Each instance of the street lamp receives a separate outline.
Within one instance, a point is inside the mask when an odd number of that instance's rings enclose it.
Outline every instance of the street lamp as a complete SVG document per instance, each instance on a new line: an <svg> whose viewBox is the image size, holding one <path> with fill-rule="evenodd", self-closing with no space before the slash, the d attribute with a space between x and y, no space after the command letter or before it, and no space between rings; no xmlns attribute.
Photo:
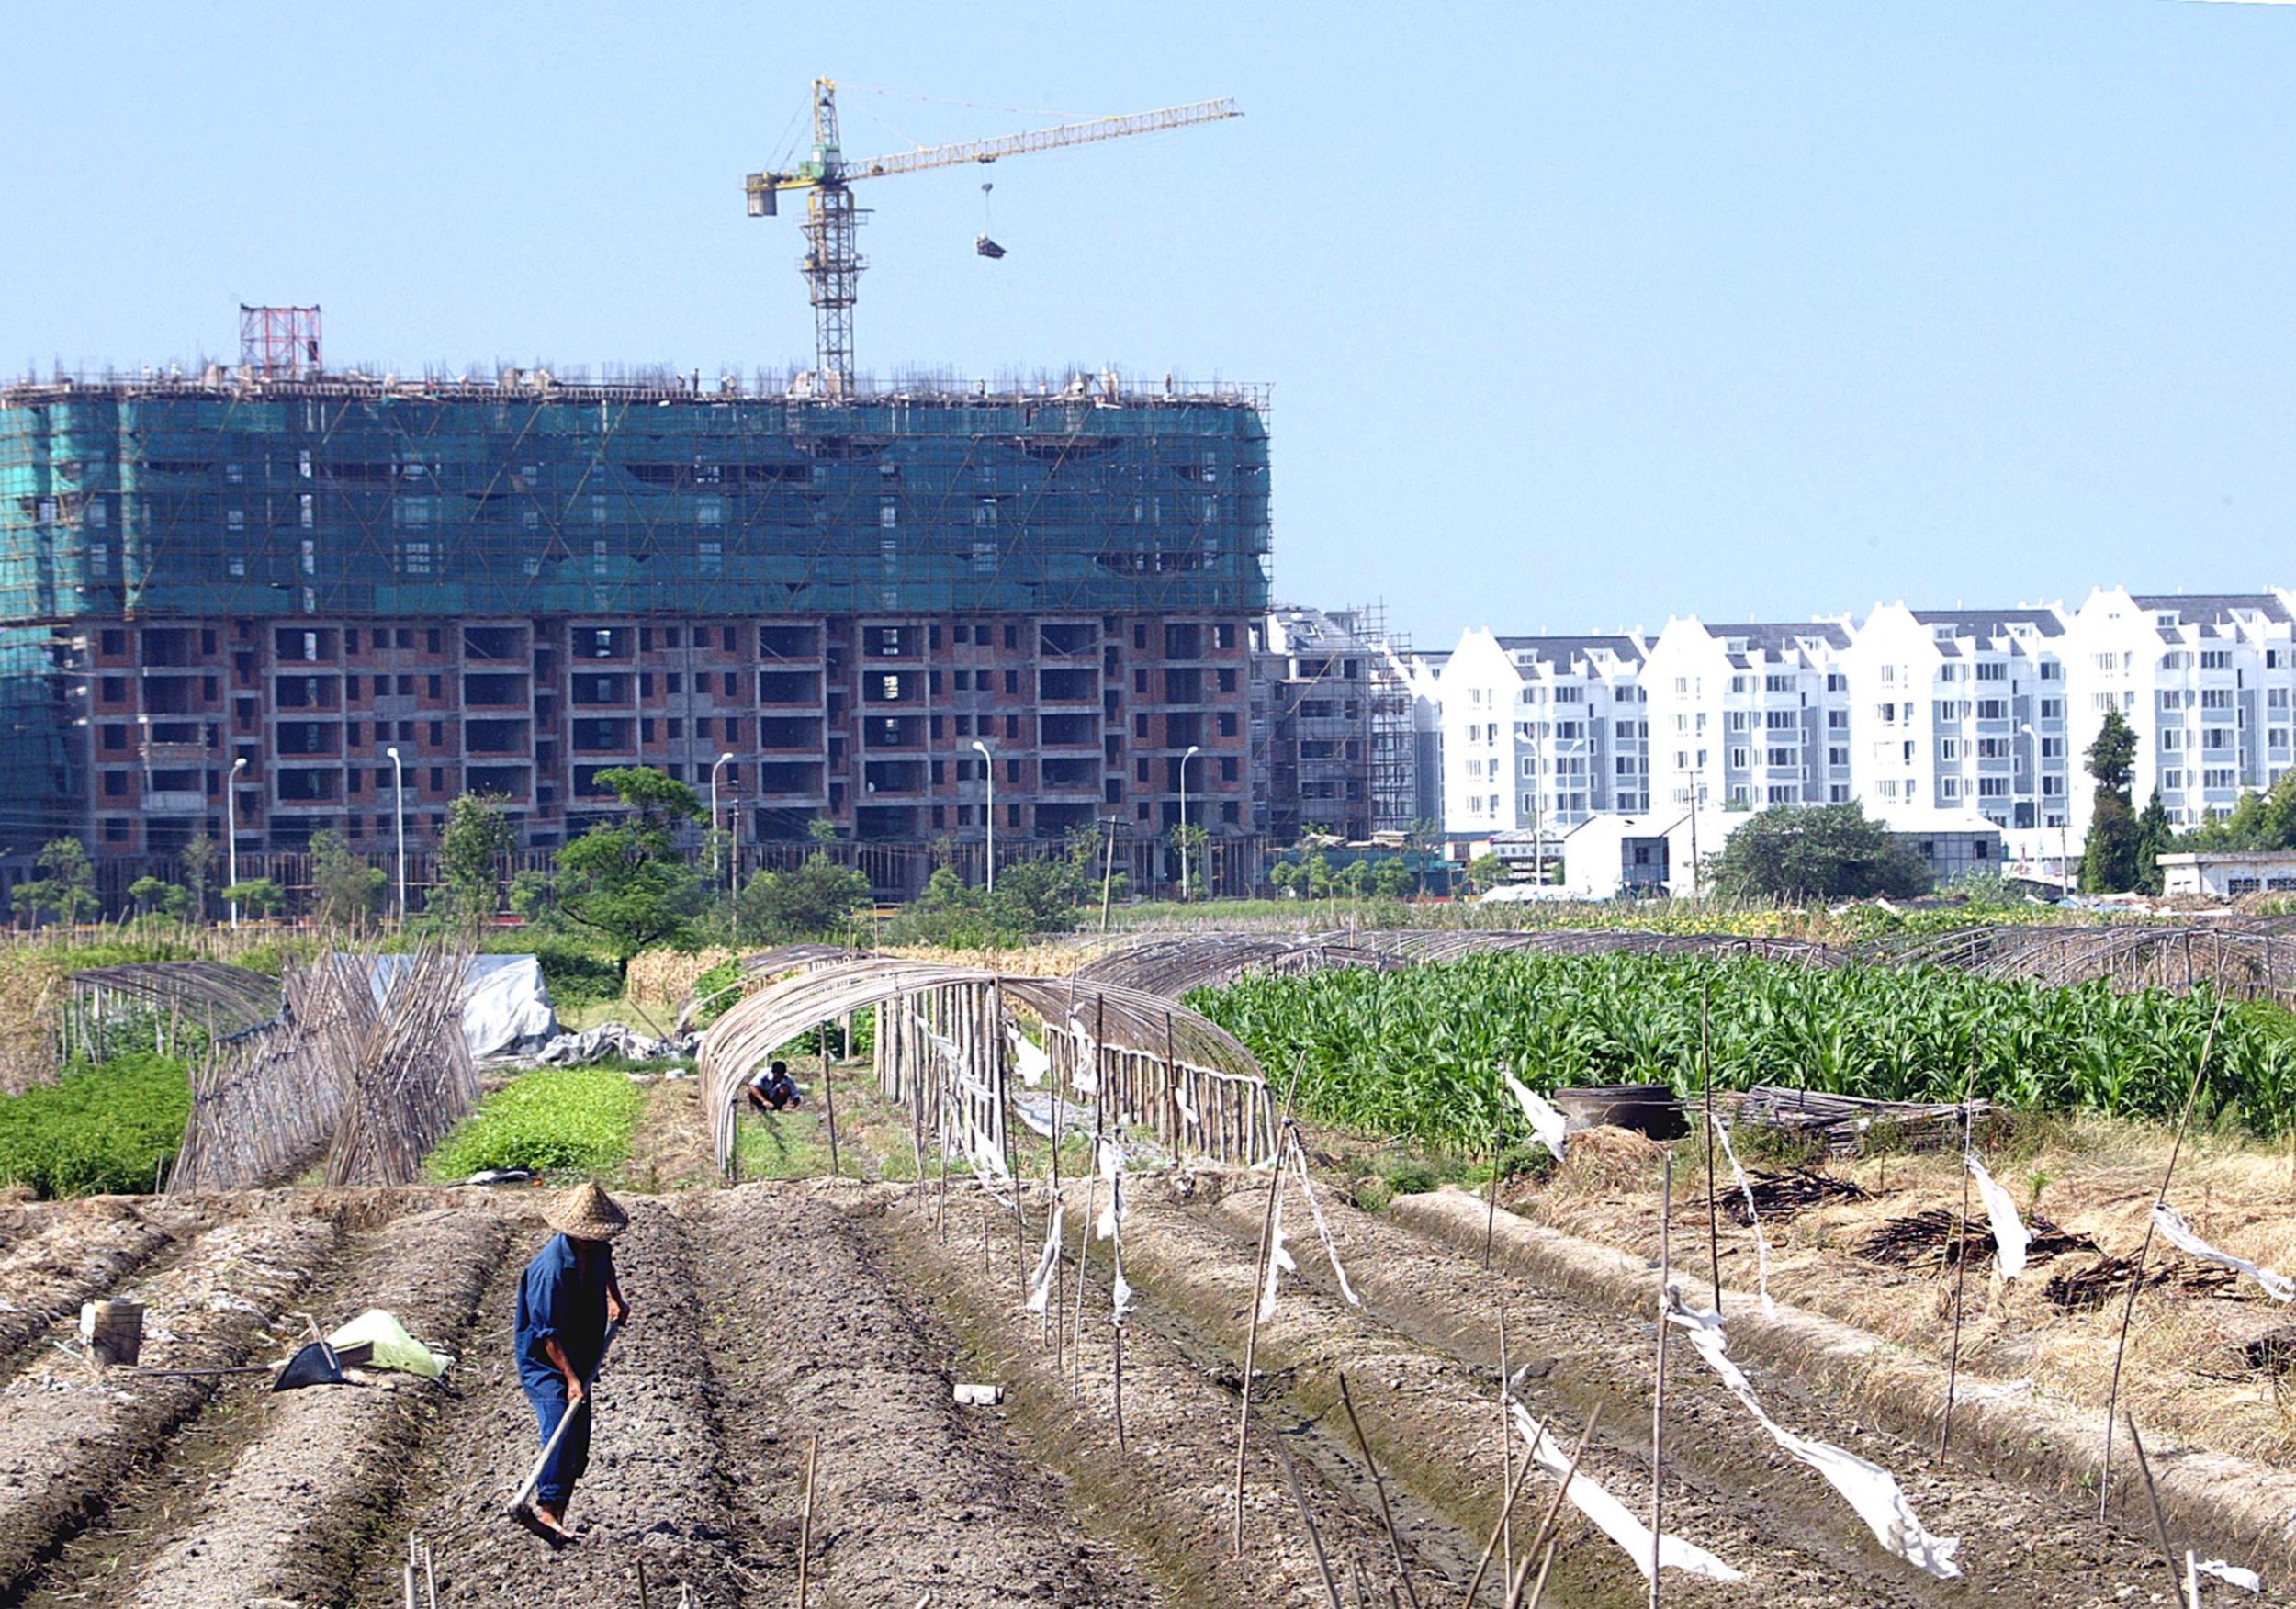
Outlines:
<svg viewBox="0 0 2296 1609"><path fill-rule="evenodd" d="M994 757L990 749L982 742L976 739L971 745L984 759L984 774L987 783L985 812L986 837L985 847L986 869L986 892L993 893L996 870L994 850L995 826L995 798Z"/></svg>
<svg viewBox="0 0 2296 1609"><path fill-rule="evenodd" d="M406 865L404 816L403 765L399 748L393 745L385 751L393 767L395 795L396 882L399 921L402 928L407 916Z"/></svg>
<svg viewBox="0 0 2296 1609"><path fill-rule="evenodd" d="M721 821L719 800L719 775L722 769L736 758L729 752L721 754L714 763L710 772L711 820L710 831L713 853L713 874L723 873L722 859L717 842Z"/></svg>
<svg viewBox="0 0 2296 1609"><path fill-rule="evenodd" d="M226 789L227 827L227 877L230 884L235 887L238 883L235 799L237 776L248 764L247 758L242 756L235 759L227 775ZM239 903L233 899L230 904L231 924L235 929L240 924Z"/></svg>
<svg viewBox="0 0 2296 1609"><path fill-rule="evenodd" d="M1189 864L1186 831L1188 822L1187 780L1188 760L1200 754L1200 746L1190 745L1181 759L1178 776L1179 813L1181 828L1180 842L1181 897L1184 904L1190 899Z"/></svg>

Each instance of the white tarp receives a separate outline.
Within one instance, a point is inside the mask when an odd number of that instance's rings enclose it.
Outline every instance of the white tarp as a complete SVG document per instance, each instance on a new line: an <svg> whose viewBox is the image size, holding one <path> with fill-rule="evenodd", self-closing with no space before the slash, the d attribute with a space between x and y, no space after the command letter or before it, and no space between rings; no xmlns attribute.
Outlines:
<svg viewBox="0 0 2296 1609"><path fill-rule="evenodd" d="M465 982L463 1030L472 1058L537 1052L557 1034L557 1027L537 957L531 954L479 954L471 956ZM385 1000L397 975L411 963L412 957L401 953L337 958L367 965L371 990L378 1005Z"/></svg>
<svg viewBox="0 0 2296 1609"><path fill-rule="evenodd" d="M1570 1475L1564 1497L1629 1557L1647 1580L1652 1569L1651 1532L1626 1505L1582 1470L1570 1471L1570 1457L1520 1402L1508 1403L1516 1428L1529 1446L1535 1462L1558 1481ZM1705 1550L1668 1533L1660 1537L1658 1563L1662 1567L1720 1581L1734 1582L1745 1579L1743 1573Z"/></svg>
<svg viewBox="0 0 2296 1609"><path fill-rule="evenodd" d="M2153 1220L2162 1234L2181 1249L2199 1259L2226 1267L2252 1277L2272 1300L2284 1303L2296 1300L2296 1279L2224 1252L2200 1239L2176 1210L2161 1202L2153 1209Z"/></svg>
<svg viewBox="0 0 2296 1609"><path fill-rule="evenodd" d="M1997 1264L2004 1281L2017 1279L2026 1266L2030 1235L2008 1192L1995 1180L1974 1152L1967 1153L1964 1160L1986 1208L1997 1250Z"/></svg>
<svg viewBox="0 0 2296 1609"><path fill-rule="evenodd" d="M1567 1121L1562 1113L1543 1097L1525 1086L1503 1064L1502 1071L1506 1086L1522 1109L1534 1135L1559 1162L1563 1158Z"/></svg>

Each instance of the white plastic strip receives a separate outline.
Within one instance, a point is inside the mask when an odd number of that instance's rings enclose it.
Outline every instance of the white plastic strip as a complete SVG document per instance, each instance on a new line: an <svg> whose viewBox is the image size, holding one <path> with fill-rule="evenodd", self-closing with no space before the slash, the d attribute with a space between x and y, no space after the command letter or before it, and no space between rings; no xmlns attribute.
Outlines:
<svg viewBox="0 0 2296 1609"><path fill-rule="evenodd" d="M1069 1025L1069 1031L1075 1046L1075 1063L1071 1077L1073 1087L1077 1093L1087 1096L1097 1094L1099 1088L1099 1063L1098 1047L1081 1019L1072 1015Z"/></svg>
<svg viewBox="0 0 2296 1609"><path fill-rule="evenodd" d="M1568 1125L1565 1117L1545 1098L1523 1084L1503 1063L1501 1069L1506 1086L1522 1109L1535 1137L1559 1162L1562 1159Z"/></svg>
<svg viewBox="0 0 2296 1609"><path fill-rule="evenodd" d="M1282 1176L1280 1171L1270 1185L1275 1193L1270 1210L1268 1253L1265 1282L1260 1300L1257 1317L1261 1323L1268 1322L1274 1318L1280 1272L1297 1272L1297 1266L1287 1246L1282 1223Z"/></svg>
<svg viewBox="0 0 2296 1609"><path fill-rule="evenodd" d="M1062 1204L1054 1199L1046 1238L1030 1283L1025 1306L1028 1311L1041 1314L1047 1311L1058 1273L1064 1213Z"/></svg>
<svg viewBox="0 0 2296 1609"><path fill-rule="evenodd" d="M1537 1466L1559 1481L1570 1476L1564 1497L1626 1553L1647 1579L1652 1569L1651 1532L1619 1500L1582 1471L1570 1471L1569 1456L1519 1402L1509 1402L1510 1412ZM1669 1533L1660 1536L1658 1565L1714 1581L1733 1582L1744 1580L1744 1574L1712 1554Z"/></svg>
<svg viewBox="0 0 2296 1609"><path fill-rule="evenodd" d="M1963 1573L1954 1559L1961 1539L1933 1536L1921 1526L1894 1477L1885 1468L1831 1444L1802 1437L1780 1426L1765 1412L1744 1374L1727 1355L1727 1336L1717 1313L1686 1309L1670 1290L1667 1320L1685 1332L1688 1342L1763 1429L1791 1456L1816 1470L1842 1495L1885 1548L1938 1579L1955 1579Z"/></svg>
<svg viewBox="0 0 2296 1609"><path fill-rule="evenodd" d="M1048 1052L1020 1031L1017 1025L1007 1024L1007 1033L1014 1051L1017 1067L1026 1086L1031 1088L1041 1087L1051 1070L1051 1060Z"/></svg>
<svg viewBox="0 0 2296 1609"><path fill-rule="evenodd" d="M2177 1246L2197 1258L2235 1270L2254 1279L2272 1300L2284 1303L2296 1300L2296 1280L2218 1249L2199 1239L2176 1210L2161 1202L2153 1209L2153 1221L2162 1234Z"/></svg>
<svg viewBox="0 0 2296 1609"><path fill-rule="evenodd" d="M1328 1222L1313 1190L1303 1152L1296 1142L1290 1148L1298 1179L1310 1209L1320 1240L1344 1299L1351 1306L1360 1308L1363 1304L1352 1287L1341 1263Z"/></svg>
<svg viewBox="0 0 2296 1609"><path fill-rule="evenodd" d="M1097 1237L1104 1240L1115 1238L1127 1213L1123 1179L1124 1166L1122 1151L1114 1140L1103 1135L1097 1142L1097 1159L1099 1175L1108 1187L1108 1198L1097 1223Z"/></svg>
<svg viewBox="0 0 2296 1609"><path fill-rule="evenodd" d="M1183 1069L1174 1068L1173 1073L1172 1091L1175 1104L1181 1117L1189 1126L1201 1129L1201 1121L1199 1112L1189 1097L1187 1076Z"/></svg>
<svg viewBox="0 0 2296 1609"><path fill-rule="evenodd" d="M2248 1568L2231 1565L2223 1559L2200 1560L2192 1567L2200 1573L2209 1575L2250 1592L2261 1592L2261 1580L2258 1572Z"/></svg>
<svg viewBox="0 0 2296 1609"><path fill-rule="evenodd" d="M1720 1142L1745 1202L1756 1244L1758 1270L1758 1287L1765 1316L1774 1318L1777 1311L1768 1286L1769 1250L1760 1220L1750 1181L1735 1153L1728 1131L1717 1115L1710 1115L1710 1123Z"/></svg>
<svg viewBox="0 0 2296 1609"><path fill-rule="evenodd" d="M2030 1235L2012 1200L1973 1152L1965 1155L1965 1164L1974 1179L1987 1213L1996 1247L1997 1266L2004 1281L2016 1279L2025 1268Z"/></svg>

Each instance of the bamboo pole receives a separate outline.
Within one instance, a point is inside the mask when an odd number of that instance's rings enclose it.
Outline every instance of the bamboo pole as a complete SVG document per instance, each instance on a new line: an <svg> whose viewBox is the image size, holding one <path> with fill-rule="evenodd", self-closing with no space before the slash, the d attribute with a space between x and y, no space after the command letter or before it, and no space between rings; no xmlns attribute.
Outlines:
<svg viewBox="0 0 2296 1609"><path fill-rule="evenodd" d="M839 1152L834 1099L834 1084L829 1040L829 1024L825 1021L818 1029L825 1114L833 1178L840 1176Z"/></svg>
<svg viewBox="0 0 2296 1609"><path fill-rule="evenodd" d="M814 1509L816 1465L819 1437L816 1435L808 1439L796 1587L796 1609L806 1609L807 1600L812 1520Z"/></svg>
<svg viewBox="0 0 2296 1609"><path fill-rule="evenodd" d="M1503 1301L1499 1310L1500 1389L1498 1396L1499 1423L1503 1471L1507 1468L1513 1438L1508 1405L1512 1381L1510 1349ZM1512 1505L1510 1502L1503 1505L1501 1525L1503 1551L1503 1579L1511 1580L1514 1570L1514 1541L1511 1515Z"/></svg>
<svg viewBox="0 0 2296 1609"><path fill-rule="evenodd" d="M1671 1212L1672 1156L1670 1151L1663 1160L1660 1223L1660 1253L1658 1287L1656 1369L1651 1433L1653 1480L1650 1529L1652 1534L1648 1603L1650 1609L1660 1609L1663 1523L1664 1420L1667 1362L1670 1328L1667 1313L1671 1267Z"/></svg>
<svg viewBox="0 0 2296 1609"><path fill-rule="evenodd" d="M2099 1516L2101 1524L2109 1513L2112 1449L2119 1386L2128 1334L2155 1232L2154 1216L2149 1212L2120 1323L2109 1388L2104 1447L2100 1463ZM2154 1202L2155 1210L2164 1203L2205 1075L2213 1043L2223 1015L2227 996L2219 990L2215 1008L2192 1078Z"/></svg>
<svg viewBox="0 0 2296 1609"><path fill-rule="evenodd" d="M1353 1405L1351 1391L1345 1372L1342 1369L1337 1376L1343 1406L1378 1499L1381 1522L1389 1541L1404 1594L1414 1609L1420 1609L1420 1604L1393 1518L1384 1480Z"/></svg>
<svg viewBox="0 0 2296 1609"><path fill-rule="evenodd" d="M2130 1415L2125 1420L2136 1461L2148 1501L2156 1539L2171 1581L2171 1602L2181 1589L2176 1552L2171 1544L2165 1516L2133 1416Z"/></svg>
<svg viewBox="0 0 2296 1609"><path fill-rule="evenodd" d="M1503 1491L1503 1509L1482 1549L1462 1601L1463 1609L1472 1609L1477 1593L1500 1547L1503 1534L1509 1527L1514 1511L1525 1488L1532 1461L1527 1452L1518 1463L1512 1450L1512 1435L1510 1431ZM1502 1567L1500 1583L1503 1587L1513 1579L1513 1566L1509 1564Z"/></svg>
<svg viewBox="0 0 2296 1609"><path fill-rule="evenodd" d="M1279 1141L1257 1248L1240 1395L1233 1480L1233 1517L1231 1557L1241 1558L1243 1546L1244 1495L1252 1386L1260 1322L1261 1296L1266 1277L1275 1213L1283 1181L1283 1158ZM1285 1118L1288 1122L1291 1102L1304 1068L1305 1048L1299 1054L1285 1108Z"/></svg>
<svg viewBox="0 0 2296 1609"><path fill-rule="evenodd" d="M1564 1476L1542 1513L1540 1525L1525 1552L1508 1592L1506 1609L1517 1609L1529 1568L1531 1555L1539 1554L1544 1544L1546 1560L1550 1562L1557 1539L1553 1534L1571 1481L1600 1421L1599 1401L1590 1413L1568 1463ZM1548 1566L1542 1562L1539 1592L1543 1592Z"/></svg>
<svg viewBox="0 0 2296 1609"><path fill-rule="evenodd" d="M1724 1300L1718 1256L1718 1202L1716 1163L1716 1125L1711 1044L1711 978L1706 978L1701 984L1700 1052L1705 1115L1705 1157L1706 1178L1710 1275L1716 1316L1721 1318Z"/></svg>
<svg viewBox="0 0 2296 1609"><path fill-rule="evenodd" d="M1941 1462L1949 1451L1952 1417L1956 1397L1958 1364L1964 1317L1971 1180L1968 1161L1974 1151L1972 1100L1977 1063L1976 1035L1974 1028L1971 1036L1970 1065L1965 1081L1963 1103L1964 1154L1959 1170L1961 1176L1961 1198L1956 1255L1953 1328L1949 1357L1949 1373L1938 1446L1938 1457Z"/></svg>
<svg viewBox="0 0 2296 1609"><path fill-rule="evenodd" d="M1293 1462L1278 1441L1275 1449L1279 1465L1299 1513L1332 1609L1343 1609L1339 1589L1308 1504Z"/></svg>

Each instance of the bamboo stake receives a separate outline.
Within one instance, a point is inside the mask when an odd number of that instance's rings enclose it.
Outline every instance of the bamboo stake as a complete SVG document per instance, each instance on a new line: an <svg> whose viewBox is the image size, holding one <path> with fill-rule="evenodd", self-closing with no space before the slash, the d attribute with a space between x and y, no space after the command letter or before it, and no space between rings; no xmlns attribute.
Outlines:
<svg viewBox="0 0 2296 1609"><path fill-rule="evenodd" d="M1506 1529L1524 1489L1532 1461L1527 1452L1517 1463L1513 1454L1510 1436L1501 1515L1485 1544L1462 1601L1463 1609L1471 1609L1478 1591L1500 1547L1503 1531ZM1503 1566L1500 1582L1503 1585L1512 1580L1513 1567Z"/></svg>
<svg viewBox="0 0 2296 1609"><path fill-rule="evenodd" d="M1700 1051L1705 1115L1705 1153L1707 1190L1710 1277L1716 1318L1723 1314L1723 1293L1718 1257L1718 1203L1716 1164L1716 1124L1710 1035L1711 978L1702 980L1701 994Z"/></svg>
<svg viewBox="0 0 2296 1609"><path fill-rule="evenodd" d="M2157 1542L2162 1552L2164 1565L2170 1573L2172 1602L2181 1587L2175 1551L2170 1542L2165 1517L2133 1416L2130 1414L2125 1420L2143 1483L2145 1491Z"/></svg>
<svg viewBox="0 0 2296 1609"><path fill-rule="evenodd" d="M806 1609L807 1597L811 1528L814 1506L816 1470L819 1438L816 1435L809 1438L805 1468L805 1480L796 1588L796 1609Z"/></svg>
<svg viewBox="0 0 2296 1609"><path fill-rule="evenodd" d="M2109 1512L2111 1458L2119 1386L2129 1329L2154 1235L2154 1218L2148 1211L2144 1239L2140 1247L2120 1324L2109 1389L2103 1455L2100 1462L2099 1518L2101 1524ZM2228 996L2221 990L2217 993L2216 1006L2190 1085L2154 1204L2156 1210L2165 1200L2199 1095Z"/></svg>
<svg viewBox="0 0 2296 1609"><path fill-rule="evenodd" d="M1548 1581L1558 1543L1551 1539L1545 1547L1536 1585L1525 1609L1539 1609ZM1508 1609L1514 1609L1512 1603Z"/></svg>
<svg viewBox="0 0 2296 1609"><path fill-rule="evenodd" d="M1390 1543L1403 1592L1413 1609L1421 1609L1392 1515L1384 1480L1352 1403L1352 1396L1346 1375L1343 1369L1337 1376L1343 1405L1379 1501L1381 1521Z"/></svg>
<svg viewBox="0 0 2296 1609"><path fill-rule="evenodd" d="M1123 1407L1123 1354L1122 1340L1125 1325L1120 1318L1112 1326L1112 1378L1115 1428L1120 1452L1127 1450Z"/></svg>
<svg viewBox="0 0 2296 1609"><path fill-rule="evenodd" d="M1262 1295L1266 1281L1275 1213L1283 1181L1284 1145L1289 1137L1289 1127L1279 1127L1270 1183L1270 1191L1259 1238L1241 1386L1233 1482L1233 1521L1231 1557L1241 1558L1243 1546L1244 1491L1251 1396ZM1284 1123L1289 1124L1292 1100L1304 1069L1305 1047L1299 1052L1284 1111Z"/></svg>
<svg viewBox="0 0 2296 1609"><path fill-rule="evenodd" d="M834 1100L834 1086L829 1041L829 1024L824 1022L817 1030L820 1040L821 1071L825 1107L825 1114L831 1163L831 1177L840 1176L839 1150Z"/></svg>
<svg viewBox="0 0 2296 1609"><path fill-rule="evenodd" d="M1499 1315L1500 1367L1499 1418L1503 1470L1508 1467L1513 1436L1508 1410L1508 1400L1512 1380L1511 1364L1504 1306L1502 1302ZM1503 1551L1503 1580L1512 1580L1514 1565L1510 1502L1503 1506L1501 1525Z"/></svg>
<svg viewBox="0 0 2296 1609"><path fill-rule="evenodd" d="M2197 1554L2189 1548L2184 1554L2184 1588L2186 1609L2202 1609L2201 1590L2197 1565Z"/></svg>
<svg viewBox="0 0 2296 1609"><path fill-rule="evenodd" d="M1502 1130L1493 1127L1491 1175L1489 1186L1486 1216L1486 1231L1482 1250L1481 1266L1486 1270L1490 1268L1492 1253L1503 1143Z"/></svg>
<svg viewBox="0 0 2296 1609"><path fill-rule="evenodd" d="M1953 1315L1947 1387L1939 1435L1938 1457L1941 1462L1949 1451L1952 1419L1957 1390L1958 1363L1964 1316L1971 1180L1968 1161L1974 1150L1972 1105L1976 1067L1976 1035L1974 1028L1971 1036L1970 1063L1963 1099L1964 1153L1961 1167L1961 1198L1954 1283Z"/></svg>
<svg viewBox="0 0 2296 1609"><path fill-rule="evenodd" d="M644 1556L638 1555L636 1559L637 1587L639 1598L639 1609L650 1609L650 1596Z"/></svg>
<svg viewBox="0 0 2296 1609"><path fill-rule="evenodd" d="M1556 1491L1542 1514L1540 1524L1510 1585L1506 1609L1516 1609L1529 1569L1530 1555L1540 1552L1544 1544L1546 1559L1550 1561L1558 1538L1553 1535L1563 1502L1600 1419L1600 1403L1596 1404L1582 1430ZM1546 1564L1541 1564L1541 1593L1546 1576Z"/></svg>
<svg viewBox="0 0 2296 1609"><path fill-rule="evenodd" d="M1667 1311L1671 1267L1671 1211L1672 1157L1670 1151L1663 1159L1655 1389L1652 1417L1652 1449L1653 1488L1651 1504L1652 1549L1648 1596L1649 1609L1660 1609L1660 1569L1663 1510L1663 1433L1667 1358L1670 1332Z"/></svg>
<svg viewBox="0 0 2296 1609"><path fill-rule="evenodd" d="M1277 1460L1299 1513L1332 1609L1344 1609L1338 1585L1308 1504L1293 1462L1277 1438L1274 1446Z"/></svg>

